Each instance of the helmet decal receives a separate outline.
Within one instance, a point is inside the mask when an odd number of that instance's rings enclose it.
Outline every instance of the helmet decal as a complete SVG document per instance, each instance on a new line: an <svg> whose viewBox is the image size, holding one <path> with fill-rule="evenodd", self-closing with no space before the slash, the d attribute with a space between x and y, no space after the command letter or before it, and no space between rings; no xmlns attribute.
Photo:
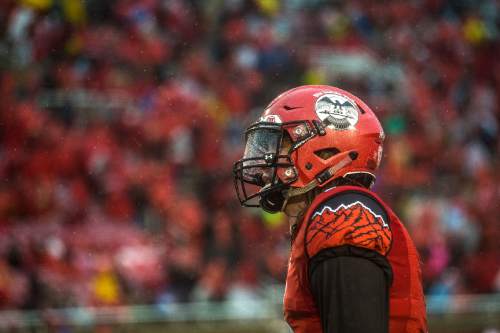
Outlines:
<svg viewBox="0 0 500 333"><path fill-rule="evenodd" d="M279 115L275 115L271 114L272 115L268 115L260 117L259 122L266 122L280 124L282 123L281 117L280 119Z"/></svg>
<svg viewBox="0 0 500 333"><path fill-rule="evenodd" d="M346 96L336 93L327 93L322 95L316 100L315 109L317 116L321 119L324 124L333 129L340 130L353 129L358 122L359 110L355 103Z"/></svg>

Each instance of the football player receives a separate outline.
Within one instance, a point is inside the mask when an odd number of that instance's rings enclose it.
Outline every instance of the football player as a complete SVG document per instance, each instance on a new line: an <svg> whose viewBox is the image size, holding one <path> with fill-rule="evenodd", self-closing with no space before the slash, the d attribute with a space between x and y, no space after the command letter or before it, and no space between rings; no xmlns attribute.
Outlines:
<svg viewBox="0 0 500 333"><path fill-rule="evenodd" d="M364 333L368 332L413 333L427 332L425 304L422 288L418 253L405 228L393 211L370 189L375 181L375 173L381 161L384 132L376 116L363 101L348 92L335 87L318 85L297 87L280 95L270 103L258 121L248 127L245 134L246 144L243 158L235 163L233 171L238 198L243 206L258 207L272 213L282 211L288 216L292 241L284 299L284 312L286 320L295 333Z"/></svg>

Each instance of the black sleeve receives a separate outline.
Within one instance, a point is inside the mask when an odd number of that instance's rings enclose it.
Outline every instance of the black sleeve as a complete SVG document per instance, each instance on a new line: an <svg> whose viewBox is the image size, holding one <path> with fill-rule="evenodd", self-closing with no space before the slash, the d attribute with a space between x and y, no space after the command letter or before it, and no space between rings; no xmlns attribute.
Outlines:
<svg viewBox="0 0 500 333"><path fill-rule="evenodd" d="M389 307L388 303L389 295L389 288L392 277L390 266L386 258L372 251L350 246L344 246L325 250L311 259L309 273L311 290L318 308L324 333L388 333Z"/></svg>

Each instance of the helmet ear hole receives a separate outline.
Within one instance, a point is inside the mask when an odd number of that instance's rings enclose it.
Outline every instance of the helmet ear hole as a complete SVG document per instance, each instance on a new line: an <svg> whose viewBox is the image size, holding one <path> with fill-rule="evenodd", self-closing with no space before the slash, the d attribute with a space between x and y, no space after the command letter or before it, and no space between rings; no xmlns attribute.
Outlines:
<svg viewBox="0 0 500 333"><path fill-rule="evenodd" d="M340 152L340 150L334 147L330 148L327 148L315 151L314 154L320 158L324 160L326 160L332 157Z"/></svg>

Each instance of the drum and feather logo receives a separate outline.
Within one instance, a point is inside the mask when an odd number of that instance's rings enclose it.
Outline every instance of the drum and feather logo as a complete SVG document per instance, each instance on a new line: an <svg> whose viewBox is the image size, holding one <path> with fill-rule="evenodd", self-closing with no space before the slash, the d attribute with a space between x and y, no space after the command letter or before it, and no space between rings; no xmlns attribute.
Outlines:
<svg viewBox="0 0 500 333"><path fill-rule="evenodd" d="M359 111L355 103L345 96L335 93L326 93L318 98L315 105L315 109L318 116L328 127L340 130L352 129L358 123Z"/></svg>

